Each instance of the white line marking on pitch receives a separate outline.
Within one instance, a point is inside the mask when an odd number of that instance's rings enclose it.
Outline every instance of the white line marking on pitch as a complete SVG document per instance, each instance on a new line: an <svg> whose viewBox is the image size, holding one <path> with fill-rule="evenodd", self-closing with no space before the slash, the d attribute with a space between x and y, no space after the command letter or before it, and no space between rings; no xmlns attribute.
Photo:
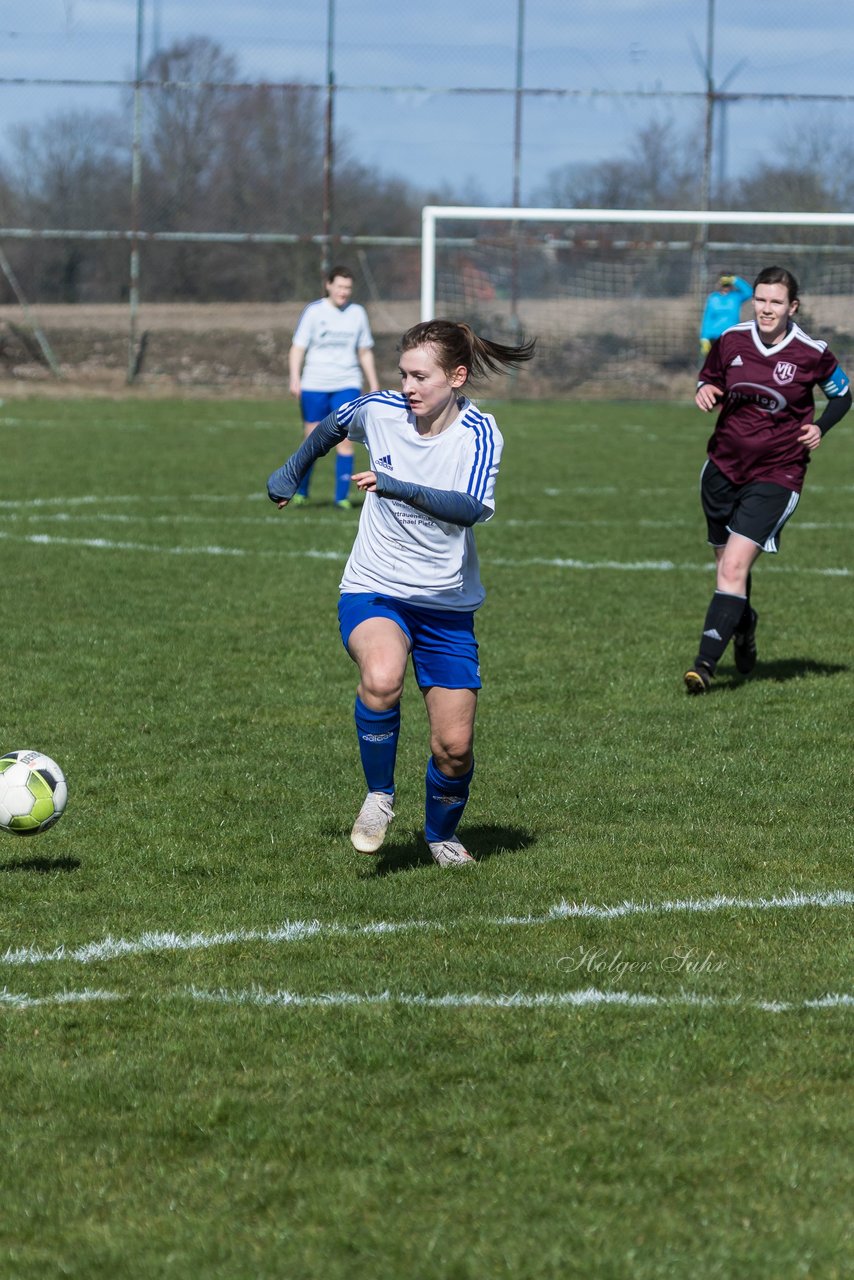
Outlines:
<svg viewBox="0 0 854 1280"><path fill-rule="evenodd" d="M285 1008L322 1007L352 1007L380 1005L443 1009L483 1008L493 1010L538 1009L545 1008L570 1009L595 1006L656 1007L744 1008L749 1010L776 1013L829 1008L854 1008L854 996L847 994L828 994L818 999L793 1002L755 1000L742 997L717 997L683 991L673 996L652 995L592 988L566 992L533 994L515 993L507 995L469 994L449 994L438 996L396 994L386 991L375 995L355 992L334 992L306 995L288 991L267 992L255 989L244 991L204 991L192 986L188 993L194 1000L205 1003Z"/></svg>
<svg viewBox="0 0 854 1280"><path fill-rule="evenodd" d="M288 1009L309 1008L390 1006L433 1009L483 1009L503 1011L541 1009L574 1009L606 1006L628 1008L726 1008L775 1013L854 1008L854 996L846 993L830 993L818 998L799 1001L759 1000L741 996L719 997L682 991L674 995L656 995L589 988L566 992L525 994L448 993L438 996L398 993L333 992L306 994L283 990L268 992L260 989L207 991L192 987L179 992L163 993L157 1001L183 996L198 1004ZM0 1009L23 1010L48 1006L125 1001L131 998L129 994L86 989L40 996L0 991Z"/></svg>
<svg viewBox="0 0 854 1280"><path fill-rule="evenodd" d="M0 964L19 966L64 962L87 964L108 961L130 955L209 949L229 945L259 942L272 944L302 942L320 937L359 937L419 931L445 932L466 927L526 927L551 924L572 918L609 920L638 915L685 913L707 913L725 910L746 911L788 910L805 908L834 909L854 905L854 893L843 890L806 894L793 891L782 896L742 898L719 895L710 898L665 900L661 902L627 901L613 905L604 905L561 901L543 914L462 920L453 925L440 921L415 920L370 922L361 926L315 921L287 921L272 929L233 930L214 934L197 933L147 932L135 939L107 938L76 947L61 945L48 951L35 947L8 949L0 958Z"/></svg>
<svg viewBox="0 0 854 1280"><path fill-rule="evenodd" d="M262 485L256 490L243 494L228 493L152 494L148 493L71 495L21 499L0 499L0 509L42 509L52 507L70 507L133 503L158 504L209 504L270 502ZM621 491L615 486L598 487L568 486L564 488L547 491L555 496L620 495ZM810 492L831 492L846 493L854 491L854 485L824 485L811 481ZM640 496L659 496L682 492L682 488L635 489ZM813 525L800 520L792 528L829 527L850 527L849 523ZM503 520L501 524L553 524L553 519L543 520ZM666 527L671 523L641 520L640 524ZM317 511L311 510L311 517L316 519Z"/></svg>
<svg viewBox="0 0 854 1280"><path fill-rule="evenodd" d="M85 964L116 959L128 955L201 950L236 944L259 942L274 944L300 942L320 936L369 936L377 934L436 928L430 922L409 920L398 924L390 922L353 926L300 921L286 922L274 929L235 930L214 934L195 933L182 935L170 932L146 932L136 939L115 939L109 936L101 941L74 947L59 946L51 951L43 951L37 948L22 948L7 951L0 959L0 964L29 965L67 961Z"/></svg>
<svg viewBox="0 0 854 1280"><path fill-rule="evenodd" d="M282 425L280 421L263 419L245 420L220 419L213 422L204 420L184 419L181 425L185 430L215 432L223 429L242 428L278 429ZM0 427L49 428L67 429L68 423L63 419L37 418L20 418L5 416L0 418ZM149 430L152 424L140 421L125 424L124 430L142 431ZM112 420L102 420L110 424Z"/></svg>
<svg viewBox="0 0 854 1280"><path fill-rule="evenodd" d="M119 994L100 990L65 991L46 996L32 997L26 994L11 993L6 988L0 991L0 1007L20 1009L51 1005L79 1004L93 1002L117 1001L127 998Z"/></svg>
<svg viewBox="0 0 854 1280"><path fill-rule="evenodd" d="M45 512L22 515L17 512L0 514L0 520L10 523L43 524L80 524L105 523L129 525L181 525L212 524L234 526L272 526L281 518L271 509L269 516L223 516L217 512L208 515L168 514L164 515L144 514L130 514L123 512L95 512L71 513L67 511ZM344 527L339 516L336 520L330 519L324 522Z"/></svg>
<svg viewBox="0 0 854 1280"><path fill-rule="evenodd" d="M607 570L617 571L690 572L701 571L709 573L713 566L711 561L702 563L678 563L667 560L647 560L634 562L577 560L570 558L552 558L536 557L523 560L514 560L482 555L481 560L490 567L526 568L531 566L588 571ZM821 568L771 565L763 567L763 572L795 574L814 574L824 576L850 577L853 571L847 567L837 568Z"/></svg>
<svg viewBox="0 0 854 1280"><path fill-rule="evenodd" d="M245 526L273 527L281 521L281 514L271 509L267 516L224 515L221 511L203 515L180 513L161 515L137 513L94 511L70 512L64 509L49 513L43 509L23 516L19 510L29 508L29 503L0 502L0 519L14 523L24 520L28 523L46 522L67 524L72 522L91 523L109 523L176 526L206 524L215 524L220 527ZM694 528L695 520L610 519L558 518L549 520L509 518L501 522L504 528L624 528L628 526L665 530ZM854 522L843 521L810 522L800 521L793 527L796 532L854 529ZM311 513L312 529L321 525L334 526L346 533L352 533L352 523L342 520L340 513L324 516L315 511Z"/></svg>
<svg viewBox="0 0 854 1280"><path fill-rule="evenodd" d="M208 545L164 546L126 541L118 541L102 538L72 538L46 534L14 535L0 530L0 539L36 545L77 547L88 549L160 554L179 557L202 555L230 558L261 557L292 558L303 558L342 561L346 558L346 551L323 551L311 549L295 551L281 548L250 549Z"/></svg>
<svg viewBox="0 0 854 1280"><path fill-rule="evenodd" d="M137 503L155 504L166 503L178 504L199 503L227 503L261 500L270 501L266 494L259 491L247 494L187 494L183 495L137 494L92 494L72 496L56 496L48 498L16 499L0 499L0 509L41 509L51 507L66 507Z"/></svg>
<svg viewBox="0 0 854 1280"><path fill-rule="evenodd" d="M806 894L793 890L781 896L748 898L719 895L701 899L679 899L660 902L646 901L635 902L628 900L612 906L562 901L550 909L546 919L587 918L612 919L635 915L683 913L706 913L729 909L742 910L760 910L795 909L810 906L826 909L854 905L854 891L836 890L815 894ZM506 917L495 922L501 924L533 924L543 922L543 917Z"/></svg>
<svg viewBox="0 0 854 1280"><path fill-rule="evenodd" d="M0 539L44 546L56 545L101 550L160 554L179 557L202 555L231 558L264 557L340 560L347 554L343 551L287 550L280 548L238 548L215 545L199 546L169 546L96 538L74 538L45 534L19 535L0 530ZM648 561L630 562L608 561L587 561L559 558L536 558L513 560L485 555L480 558L489 567L527 568L532 566L589 571L606 570L620 571L689 572L711 572L711 562L678 564L671 561ZM777 567L765 566L765 572L840 577L853 576L850 568Z"/></svg>

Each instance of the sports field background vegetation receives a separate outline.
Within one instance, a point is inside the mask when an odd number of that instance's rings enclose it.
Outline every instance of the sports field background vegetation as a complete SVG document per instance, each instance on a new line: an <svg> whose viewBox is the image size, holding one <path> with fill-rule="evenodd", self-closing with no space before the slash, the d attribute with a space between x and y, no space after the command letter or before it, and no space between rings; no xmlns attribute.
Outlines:
<svg viewBox="0 0 854 1280"><path fill-rule="evenodd" d="M55 829L31 840L2 836L2 1275L10 1277L434 1278L840 1278L851 1274L852 765L854 429L845 421L822 443L780 553L754 573L760 659L753 678L741 680L727 658L708 697L688 699L682 687L713 583L696 488L710 422L688 404L492 404L507 442L495 520L477 532L488 599L478 621L483 673L473 792L461 832L480 865L447 873L432 866L420 837L427 726L416 687L405 690L396 818L379 858L356 856L347 835L364 794L351 715L356 672L340 645L335 616L337 585L358 517L332 508L332 462L318 466L308 508L276 512L264 482L300 437L294 407L266 402L30 401L0 405L0 553L4 631L0 750L35 747L55 757L69 776L69 810Z"/></svg>

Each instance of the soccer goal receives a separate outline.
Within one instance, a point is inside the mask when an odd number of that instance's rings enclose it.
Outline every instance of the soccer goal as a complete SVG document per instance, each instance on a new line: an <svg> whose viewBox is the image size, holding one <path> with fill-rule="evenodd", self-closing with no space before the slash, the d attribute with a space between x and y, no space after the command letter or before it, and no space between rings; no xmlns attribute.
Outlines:
<svg viewBox="0 0 854 1280"><path fill-rule="evenodd" d="M773 264L786 267L798 277L802 296L800 322L827 340L849 368L854 366L854 214L675 210L565 209L429 205L422 210L421 319L441 315L467 320L493 339L516 341L521 334L538 337L540 358L518 378L535 380L540 391L558 394L629 396L670 395L690 387L699 362L699 329L705 298L722 273L736 273L751 282L761 268Z"/></svg>

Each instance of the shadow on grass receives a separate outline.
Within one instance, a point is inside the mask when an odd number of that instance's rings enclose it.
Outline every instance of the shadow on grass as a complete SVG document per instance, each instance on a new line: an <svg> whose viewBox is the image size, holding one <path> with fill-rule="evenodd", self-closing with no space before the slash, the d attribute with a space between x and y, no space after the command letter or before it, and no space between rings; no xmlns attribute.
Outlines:
<svg viewBox="0 0 854 1280"><path fill-rule="evenodd" d="M48 874L56 872L70 872L79 869L81 865L80 860L68 857L53 858L41 857L34 857L30 858L22 858L0 863L0 872L14 872L21 871L39 874Z"/></svg>
<svg viewBox="0 0 854 1280"><path fill-rule="evenodd" d="M769 662L760 662L749 677L742 676L733 670L721 674L729 678L717 679L713 688L732 689L739 687L747 682L767 681L780 683L809 676L830 677L848 672L850 668L845 664L820 662L806 658L792 658Z"/></svg>
<svg viewBox="0 0 854 1280"><path fill-rule="evenodd" d="M751 677L753 679L762 679L781 682L806 676L819 676L828 677L844 673L850 669L847 664L818 662L811 659L801 658L794 658L767 663L763 663L758 666Z"/></svg>
<svg viewBox="0 0 854 1280"><path fill-rule="evenodd" d="M524 849L534 843L535 837L530 831L521 828L483 824L471 826L466 825L462 834L466 846L472 853L478 863L485 861L489 858ZM410 838L394 843L388 842L371 864L365 857L365 872L370 875L382 876L433 865L429 852L422 836L413 834Z"/></svg>

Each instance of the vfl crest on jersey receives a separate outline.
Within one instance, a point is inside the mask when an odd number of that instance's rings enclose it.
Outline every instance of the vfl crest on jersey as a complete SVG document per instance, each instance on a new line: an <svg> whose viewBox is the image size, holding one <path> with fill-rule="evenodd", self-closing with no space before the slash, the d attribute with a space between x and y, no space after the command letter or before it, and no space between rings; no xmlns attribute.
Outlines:
<svg viewBox="0 0 854 1280"><path fill-rule="evenodd" d="M797 371L797 366L793 363L785 361L779 361L776 365L773 373L773 377L776 383L780 385L786 385L791 383Z"/></svg>

